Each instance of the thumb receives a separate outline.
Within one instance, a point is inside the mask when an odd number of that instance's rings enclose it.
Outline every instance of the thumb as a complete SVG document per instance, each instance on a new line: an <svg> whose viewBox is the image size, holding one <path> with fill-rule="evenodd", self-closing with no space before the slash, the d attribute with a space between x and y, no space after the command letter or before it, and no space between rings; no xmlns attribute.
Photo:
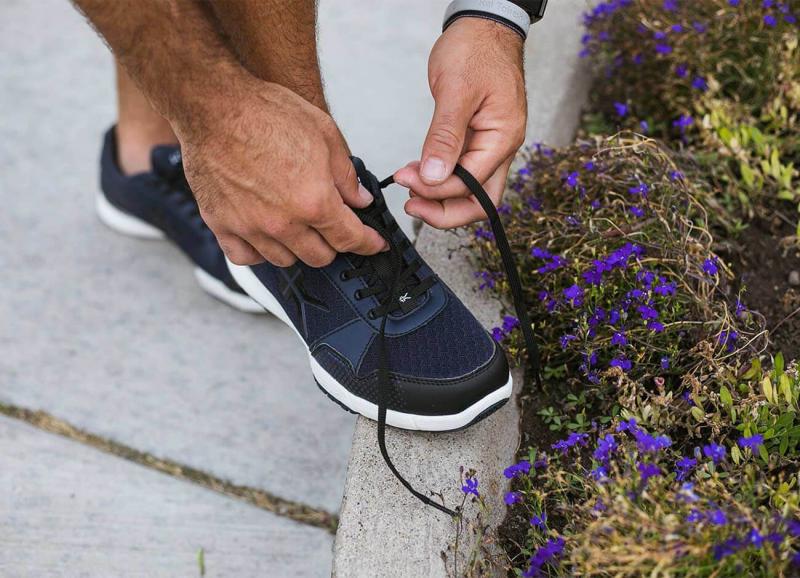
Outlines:
<svg viewBox="0 0 800 578"><path fill-rule="evenodd" d="M420 178L426 185L437 185L443 182L452 174L454 167L462 153L467 130L472 117L472 112L464 101L462 96L457 94L445 94L436 100L434 115L424 143L420 168Z"/></svg>

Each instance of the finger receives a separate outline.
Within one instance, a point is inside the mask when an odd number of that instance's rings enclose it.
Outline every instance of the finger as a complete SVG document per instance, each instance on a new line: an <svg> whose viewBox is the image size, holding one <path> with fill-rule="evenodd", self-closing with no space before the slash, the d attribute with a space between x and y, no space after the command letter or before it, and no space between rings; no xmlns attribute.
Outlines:
<svg viewBox="0 0 800 578"><path fill-rule="evenodd" d="M262 262L264 258L273 265L280 267L288 267L292 265L297 261L297 257L283 244L265 235L250 240L253 246L263 257Z"/></svg>
<svg viewBox="0 0 800 578"><path fill-rule="evenodd" d="M512 143L498 130L473 131L469 136L466 145L466 149L458 160L461 165L483 184L493 175L507 158L514 154L516 141ZM419 163L413 162L396 172L394 176L397 183L414 191L417 195L434 200L441 200L447 198L465 197L469 195L469 191L460 179L453 174L443 182L433 187L426 183L420 174Z"/></svg>
<svg viewBox="0 0 800 578"><path fill-rule="evenodd" d="M370 205L374 199L372 195L366 188L359 184L354 166L350 159L346 149L342 146L337 148L331 155L331 170L333 177L335 186L344 202L349 206L355 208L364 208Z"/></svg>
<svg viewBox="0 0 800 578"><path fill-rule="evenodd" d="M488 217L475 197L452 199L447 199L440 201L430 200L414 195L410 200L406 202L405 208L407 213L423 220L432 226L443 229L456 227L483 220ZM508 173L514 157L508 157L491 177L483 186L495 206L499 205L505 190Z"/></svg>
<svg viewBox="0 0 800 578"><path fill-rule="evenodd" d="M319 268L327 266L335 259L337 252L318 232L309 227L304 227L296 233L283 239L286 246L294 255L310 267Z"/></svg>
<svg viewBox="0 0 800 578"><path fill-rule="evenodd" d="M234 235L225 234L217 237L220 247L228 259L233 263L237 265L247 266L259 264L264 262L264 257L251 245L239 237Z"/></svg>
<svg viewBox="0 0 800 578"><path fill-rule="evenodd" d="M467 198L447 199L440 201L425 199L421 197L416 197L408 200L405 205L405 209L408 214L421 219L428 224L439 229L450 229L486 219L487 215L474 197Z"/></svg>
<svg viewBox="0 0 800 578"><path fill-rule="evenodd" d="M385 249L387 245L386 241L372 228L364 225L351 209L342 203L333 212L324 222L318 223L313 226L335 250L341 253L355 253L361 255L373 255Z"/></svg>
<svg viewBox="0 0 800 578"><path fill-rule="evenodd" d="M462 153L468 127L476 108L464 94L456 91L455 86L450 90L444 91L435 97L436 103L433 117L423 146L419 176L425 184L432 186L440 184L447 180Z"/></svg>

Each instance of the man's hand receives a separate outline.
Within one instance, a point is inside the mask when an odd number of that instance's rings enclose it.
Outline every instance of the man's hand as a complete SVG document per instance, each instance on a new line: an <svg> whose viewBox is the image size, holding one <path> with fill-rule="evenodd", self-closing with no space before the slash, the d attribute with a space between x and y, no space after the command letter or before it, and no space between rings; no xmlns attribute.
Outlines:
<svg viewBox="0 0 800 578"><path fill-rule="evenodd" d="M523 65L523 42L519 35L501 24L478 18L465 17L454 22L436 42L429 58L429 83L435 102L435 113L423 147L421 160L410 163L395 173L395 181L410 189L412 198L405 205L406 212L438 228L450 228L485 219L485 213L460 180L452 174L455 164L460 163L482 183L496 204L500 202L513 156L524 141L527 115Z"/></svg>
<svg viewBox="0 0 800 578"><path fill-rule="evenodd" d="M181 141L186 172L205 221L213 231L228 258L236 264L249 265L267 260L278 266L290 266L298 258L312 267L326 266L339 252L352 252L365 255L377 253L385 247L385 241L375 230L364 225L349 207L366 207L372 200L372 195L359 185L343 138L331 117L286 88L250 77L230 93L199 122L196 117L189 127L175 126Z"/></svg>

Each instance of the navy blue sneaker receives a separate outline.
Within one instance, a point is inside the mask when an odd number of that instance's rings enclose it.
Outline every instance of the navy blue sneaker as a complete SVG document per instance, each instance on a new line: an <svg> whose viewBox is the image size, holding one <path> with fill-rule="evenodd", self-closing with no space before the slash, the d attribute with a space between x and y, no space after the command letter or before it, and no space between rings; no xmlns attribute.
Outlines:
<svg viewBox="0 0 800 578"><path fill-rule="evenodd" d="M202 220L194 197L184 175L180 149L176 146L156 146L151 153L153 171L129 176L123 174L118 166L115 129L113 126L105 135L101 159L101 189L96 198L96 209L101 221L116 232L143 239L170 239L195 263L195 276L200 286L212 296L241 311L252 313L264 313L263 308L244 293L231 275L226 265L224 254L211 231Z"/></svg>
<svg viewBox="0 0 800 578"><path fill-rule="evenodd" d="M227 262L235 279L254 300L295 330L308 351L311 370L321 390L345 408L377 421L378 446L386 463L398 480L419 500L453 517L459 514L434 500L413 488L394 466L386 450L385 435L386 424L405 429L428 431L448 431L464 428L481 420L504 404L512 394L512 377L503 351L447 286L429 268L399 228L386 205L382 189L392 183L391 177L380 183L356 158L352 159L360 182L375 198L369 207L355 211L362 221L387 239L390 250L370 257L340 253L330 266L316 269L300 264L285 269L266 264L248 267ZM512 253L493 203L481 186L462 166L456 166L455 173L476 197L489 216L503 262L537 382L538 378L538 353Z"/></svg>
<svg viewBox="0 0 800 578"><path fill-rule="evenodd" d="M368 257L342 253L327 267L316 269L300 263L284 269L266 263L250 267L228 263L234 278L255 301L295 330L307 349L313 375L324 392L347 409L377 421L379 415L379 395L383 384L387 403L386 424L405 429L429 431L457 430L481 419L510 399L512 382L505 355L471 313L423 261L398 226L387 207L377 179L356 159L359 180L376 198L368 208L356 211L363 222L392 237L391 251ZM381 326L384 330L388 380L381 384Z"/></svg>

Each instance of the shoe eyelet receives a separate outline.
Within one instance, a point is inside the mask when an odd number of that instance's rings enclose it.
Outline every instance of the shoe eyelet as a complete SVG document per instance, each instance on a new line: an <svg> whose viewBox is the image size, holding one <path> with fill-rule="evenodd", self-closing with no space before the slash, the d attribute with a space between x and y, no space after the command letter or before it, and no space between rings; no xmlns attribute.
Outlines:
<svg viewBox="0 0 800 578"><path fill-rule="evenodd" d="M357 300L362 300L364 297L362 291L359 289L354 292L354 298Z"/></svg>
<svg viewBox="0 0 800 578"><path fill-rule="evenodd" d="M350 280L350 278L346 273L346 271L341 271L339 275L339 279L344 282Z"/></svg>
<svg viewBox="0 0 800 578"><path fill-rule="evenodd" d="M370 320L374 320L378 317L377 316L374 310L369 310L367 314L367 316Z"/></svg>

